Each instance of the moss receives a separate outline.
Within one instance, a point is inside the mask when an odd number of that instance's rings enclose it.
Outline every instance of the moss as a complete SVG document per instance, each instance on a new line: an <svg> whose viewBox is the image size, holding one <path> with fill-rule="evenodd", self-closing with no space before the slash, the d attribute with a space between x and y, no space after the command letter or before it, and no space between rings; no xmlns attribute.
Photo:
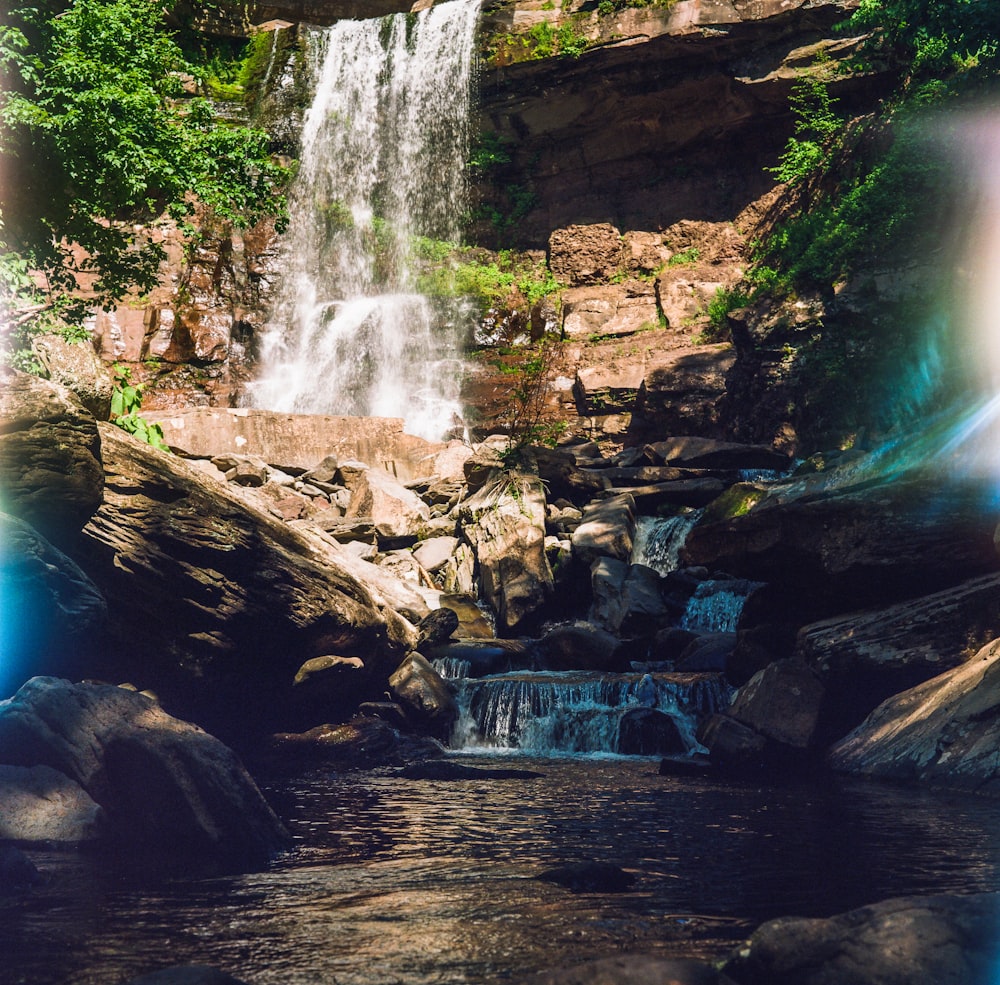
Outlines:
<svg viewBox="0 0 1000 985"><path fill-rule="evenodd" d="M702 523L719 522L748 514L766 495L765 491L751 483L737 483L731 487L709 504L706 508Z"/></svg>

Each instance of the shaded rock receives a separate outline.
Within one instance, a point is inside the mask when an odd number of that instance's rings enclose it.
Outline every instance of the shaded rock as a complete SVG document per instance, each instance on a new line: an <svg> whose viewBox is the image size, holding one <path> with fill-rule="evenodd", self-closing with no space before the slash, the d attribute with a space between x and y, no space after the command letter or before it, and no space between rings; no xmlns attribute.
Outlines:
<svg viewBox="0 0 1000 985"><path fill-rule="evenodd" d="M101 504L104 476L101 464L101 443L95 418L66 387L5 367L0 367L0 487L4 492L4 510L28 523L57 546L65 546Z"/></svg>
<svg viewBox="0 0 1000 985"><path fill-rule="evenodd" d="M1000 746L1000 640L988 644L971 661L884 701L856 729L831 748L827 761L837 771L894 779L925 782L996 796L1000 795L1000 769L997 764L997 750Z"/></svg>
<svg viewBox="0 0 1000 985"><path fill-rule="evenodd" d="M216 968L205 965L177 965L155 971L130 980L124 985L247 985L244 981L236 978Z"/></svg>
<svg viewBox="0 0 1000 985"><path fill-rule="evenodd" d="M462 764L446 759L410 763L399 770L399 776L406 779L419 780L448 781L483 780L519 780L540 778L545 775L536 771L506 768L474 767Z"/></svg>
<svg viewBox="0 0 1000 985"><path fill-rule="evenodd" d="M713 714L702 723L697 732L697 739L708 750L711 762L722 769L738 773L750 773L764 770L768 764L767 757L768 745L766 739L747 726L724 714Z"/></svg>
<svg viewBox="0 0 1000 985"><path fill-rule="evenodd" d="M664 434L699 434L723 436L722 406L726 393L726 377L735 361L735 354L730 346L721 344L698 346L675 350L646 372L636 397L634 410L628 431L628 441L632 443L654 440Z"/></svg>
<svg viewBox="0 0 1000 985"><path fill-rule="evenodd" d="M616 751L623 755L664 755L687 752L687 745L682 736L673 717L661 711L651 708L637 708L627 711L620 721L617 747Z"/></svg>
<svg viewBox="0 0 1000 985"><path fill-rule="evenodd" d="M404 709L408 717L418 726L439 738L447 738L458 715L458 709L452 693L440 675L421 654L415 652L408 655L389 679L389 687L392 695Z"/></svg>
<svg viewBox="0 0 1000 985"><path fill-rule="evenodd" d="M676 664L679 671L688 672L725 671L729 659L737 642L736 633L723 632L721 633L708 633L697 637L687 645L677 658Z"/></svg>
<svg viewBox="0 0 1000 985"><path fill-rule="evenodd" d="M42 365L46 378L65 387L74 393L86 409L98 420L104 421L110 419L113 388L113 381L107 365L98 355L90 342L70 342L56 334L35 336L30 347Z"/></svg>
<svg viewBox="0 0 1000 985"><path fill-rule="evenodd" d="M365 563L337 557L287 525L247 505L227 487L206 479L176 456L165 455L135 441L111 425L101 425L107 480L104 503L85 529L73 556L108 597L129 600L110 612L111 631L119 642L95 663L91 675L120 680L134 674L131 640L143 639L143 682L159 693L165 706L218 732L245 737L248 730L267 731L281 721L291 695L293 676L305 659L332 653L362 656L371 686L379 689L408 647L412 632L388 606L381 605L349 571Z"/></svg>
<svg viewBox="0 0 1000 985"><path fill-rule="evenodd" d="M305 760L331 762L350 768L365 769L388 765L401 765L411 760L420 760L443 755L445 750L437 741L429 737L408 735L379 718L369 717L357 717L341 725L323 724L303 733L280 733L272 736L268 752L281 762Z"/></svg>
<svg viewBox="0 0 1000 985"><path fill-rule="evenodd" d="M0 598L3 602L0 624L0 695L9 695L28 677L36 673L81 674L92 653L101 646L107 615L107 604L97 587L73 561L50 544L28 524L6 514L0 514Z"/></svg>
<svg viewBox="0 0 1000 985"><path fill-rule="evenodd" d="M418 636L417 643L418 647L434 647L446 644L458 629L460 624L459 616L452 608L444 607L433 611L417 625Z"/></svg>
<svg viewBox="0 0 1000 985"><path fill-rule="evenodd" d="M607 222L588 225L575 225L553 231L549 238L549 268L557 280L572 285L592 284L610 281L624 264L625 256L620 231Z"/></svg>
<svg viewBox="0 0 1000 985"><path fill-rule="evenodd" d="M692 755L679 755L667 756L661 761L658 771L658 775L665 776L680 776L680 777L709 775L712 771L712 763L709 757L699 754Z"/></svg>
<svg viewBox="0 0 1000 985"><path fill-rule="evenodd" d="M737 635L737 644L726 664L725 671L727 679L732 685L739 687L751 679L756 673L775 661L792 655L798 627L791 623L763 623L748 629L739 631Z"/></svg>
<svg viewBox="0 0 1000 985"><path fill-rule="evenodd" d="M397 729L407 731L411 725L402 706L395 702L387 701L380 702L362 702L358 708L358 716L362 718L371 717L380 719Z"/></svg>
<svg viewBox="0 0 1000 985"><path fill-rule="evenodd" d="M635 881L634 875L611 863L596 861L585 861L562 865L545 870L535 878L544 881L553 882L574 892L614 893L627 891Z"/></svg>
<svg viewBox="0 0 1000 985"><path fill-rule="evenodd" d="M662 580L658 572L642 564L631 564L622 589L622 603L623 613L621 622L618 628L622 635L631 637L651 635L669 620L670 613L662 595Z"/></svg>
<svg viewBox="0 0 1000 985"><path fill-rule="evenodd" d="M456 549L453 555L437 573L437 579L443 590L450 595L472 596L475 590L474 572L475 568L475 556L470 544L460 544ZM472 631L470 626L470 630L463 635L475 635L479 630ZM492 635L493 631L492 626L487 625L487 634ZM484 618L481 612L479 618Z"/></svg>
<svg viewBox="0 0 1000 985"><path fill-rule="evenodd" d="M752 470L760 469L781 471L789 467L790 461L788 456L774 451L768 446L742 444L691 436L679 436L656 441L644 446L643 453L652 463L701 469Z"/></svg>
<svg viewBox="0 0 1000 985"><path fill-rule="evenodd" d="M52 678L34 678L0 706L0 762L24 766L45 765L61 772L80 785L105 811L112 837L137 851L204 857L225 870L260 866L287 845L287 834L232 751L199 728L170 716L155 702L136 692L107 685L72 684Z"/></svg>
<svg viewBox="0 0 1000 985"><path fill-rule="evenodd" d="M953 587L892 606L852 613L807 625L800 630L795 645L795 656L806 661L819 675L830 693L831 714L828 728L836 738L855 726L883 700L966 661L988 642L1000 635L1000 575L990 574Z"/></svg>
<svg viewBox="0 0 1000 985"><path fill-rule="evenodd" d="M740 985L941 985L944 981L956 985L979 985L993 980L1000 957L996 928L1000 923L1000 894L980 894L965 896L928 896L891 899L825 919L782 918L765 923L729 958L722 970Z"/></svg>
<svg viewBox="0 0 1000 985"><path fill-rule="evenodd" d="M11 845L0 845L0 898L21 896L29 892L43 881L43 877L31 860L23 851Z"/></svg>
<svg viewBox="0 0 1000 985"><path fill-rule="evenodd" d="M599 557L591 564L591 588L592 600L587 619L592 623L613 633L620 628L625 612L624 589L630 566L626 561L608 557Z"/></svg>
<svg viewBox="0 0 1000 985"><path fill-rule="evenodd" d="M732 985L732 980L718 972L710 965L697 960L628 953L588 962L568 968L561 967L531 976L525 981L530 985Z"/></svg>
<svg viewBox="0 0 1000 985"><path fill-rule="evenodd" d="M364 669L364 661L358 657L347 657L335 655L324 655L305 661L295 675L292 683L297 686L302 685L313 686L330 677L339 676L345 672L352 674Z"/></svg>
<svg viewBox="0 0 1000 985"><path fill-rule="evenodd" d="M677 660L690 644L699 639L699 635L692 631L670 626L657 632L650 649L650 656L651 660L672 662Z"/></svg>
<svg viewBox="0 0 1000 985"><path fill-rule="evenodd" d="M598 558L607 557L623 561L630 561L635 533L635 505L631 495L615 495L605 500L592 503L585 508L582 521L572 535L571 540L575 559L589 566Z"/></svg>
<svg viewBox="0 0 1000 985"><path fill-rule="evenodd" d="M553 577L544 551L545 529L545 494L539 478L525 473L503 473L502 477L482 488L463 505L464 534L475 550L479 568L481 595L497 613L497 632L502 635L519 633L542 613L553 591Z"/></svg>
<svg viewBox="0 0 1000 985"><path fill-rule="evenodd" d="M816 598L829 614L853 605L869 607L876 601L895 602L902 598L936 591L998 568L993 543L994 520L986 484L954 481L941 482L940 476L911 474L897 481L837 488L836 480L827 476L818 490L806 479L790 486L777 487L746 514L718 522L697 524L690 533L681 554L686 563L772 581L781 587L786 603L809 604Z"/></svg>
<svg viewBox="0 0 1000 985"><path fill-rule="evenodd" d="M639 511L644 514L655 514L662 508L690 507L697 508L705 506L715 500L725 489L725 483L720 479L705 477L706 478L682 479L631 487L621 491L629 493L633 498Z"/></svg>
<svg viewBox="0 0 1000 985"><path fill-rule="evenodd" d="M805 664L798 660L789 659L775 662L759 672L739 690L728 711L729 715L770 740L803 751L809 749L815 740L825 697L825 689L815 673Z"/></svg>
<svg viewBox="0 0 1000 985"><path fill-rule="evenodd" d="M29 767L0 765L0 802L4 807L0 811L0 840L27 842L83 843L99 839L104 825L104 812L79 785L60 772L45 765Z"/></svg>
<svg viewBox="0 0 1000 985"><path fill-rule="evenodd" d="M427 650L428 659L452 662L455 667L461 667L466 677L479 677L530 667L531 657L524 643L516 640L482 639L461 639Z"/></svg>
<svg viewBox="0 0 1000 985"><path fill-rule="evenodd" d="M531 455L540 477L547 486L550 499L564 498L573 502L587 502L597 493L606 488L607 484L602 475L579 467L576 456L571 450L539 446L531 449Z"/></svg>
<svg viewBox="0 0 1000 985"><path fill-rule="evenodd" d="M583 367L577 370L572 387L579 414L600 415L630 412L634 407L643 384L644 368L641 364L625 363L624 365L610 364Z"/></svg>
<svg viewBox="0 0 1000 985"><path fill-rule="evenodd" d="M539 640L536 649L538 662L542 670L582 670L615 671L622 669L624 658L618 637L586 622L555 627Z"/></svg>

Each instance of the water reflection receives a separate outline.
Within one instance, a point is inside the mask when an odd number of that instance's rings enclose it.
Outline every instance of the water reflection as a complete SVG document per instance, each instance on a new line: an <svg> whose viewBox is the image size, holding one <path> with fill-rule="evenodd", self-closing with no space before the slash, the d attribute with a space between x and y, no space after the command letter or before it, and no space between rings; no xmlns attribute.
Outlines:
<svg viewBox="0 0 1000 985"><path fill-rule="evenodd" d="M655 763L639 760L518 760L545 775L533 780L444 782L405 780L392 773L339 775L322 769L268 786L297 839L297 848L270 871L238 877L164 882L138 889L124 885L112 869L84 856L35 855L51 882L23 907L10 906L0 922L0 981L6 983L107 985L170 963L201 962L217 965L255 985L492 982L516 981L530 971L631 949L689 955L721 955L758 922L780 914L824 915L894 895L995 889L1000 859L1000 804L855 782L777 788L658 777ZM549 864L586 859L608 860L636 873L634 889L622 895L575 894L532 877Z"/></svg>

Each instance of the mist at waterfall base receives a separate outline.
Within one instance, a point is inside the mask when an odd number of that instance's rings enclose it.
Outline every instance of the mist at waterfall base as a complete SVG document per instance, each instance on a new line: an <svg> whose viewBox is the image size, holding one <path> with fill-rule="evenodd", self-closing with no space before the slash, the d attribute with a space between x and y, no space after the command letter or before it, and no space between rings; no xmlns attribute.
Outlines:
<svg viewBox="0 0 1000 985"><path fill-rule="evenodd" d="M470 308L459 303L433 302L415 291L415 244L420 236L457 243L464 202L477 0L453 0L413 14L358 21L341 21L328 29L311 31L307 44L313 100L303 125L299 167L289 199L290 226L283 240L276 304L261 340L255 381L248 385L246 400L253 407L286 412L403 418L407 431L436 441L461 421L460 393L463 346L473 327Z"/></svg>

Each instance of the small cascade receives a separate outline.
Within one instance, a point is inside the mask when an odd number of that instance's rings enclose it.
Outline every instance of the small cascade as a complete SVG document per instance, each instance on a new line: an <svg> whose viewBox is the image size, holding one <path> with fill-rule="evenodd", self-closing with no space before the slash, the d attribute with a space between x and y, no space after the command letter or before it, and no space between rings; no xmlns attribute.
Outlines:
<svg viewBox="0 0 1000 985"><path fill-rule="evenodd" d="M345 20L311 34L307 61L315 97L302 125L300 167L289 197L289 220L273 312L260 343L258 378L248 388L246 400L254 407L285 412L404 418L408 432L437 440L459 420L463 344L473 325L464 305L433 304L417 290L423 237L457 243L463 209L478 0L451 0L415 13L368 20Z"/></svg>
<svg viewBox="0 0 1000 985"><path fill-rule="evenodd" d="M631 559L631 563L645 565L664 575L676 570L679 564L679 554L691 529L695 526L703 513L701 509L668 517L638 517L636 524L636 532Z"/></svg>
<svg viewBox="0 0 1000 985"><path fill-rule="evenodd" d="M764 583L740 579L724 580L707 580L701 583L689 600L680 624L681 628L703 633L718 632L735 632L745 603L750 594Z"/></svg>
<svg viewBox="0 0 1000 985"><path fill-rule="evenodd" d="M771 483L787 477L788 472L771 469L759 468L749 468L745 469L738 469L738 482L763 483Z"/></svg>
<svg viewBox="0 0 1000 985"><path fill-rule="evenodd" d="M517 750L537 755L619 753L619 726L628 712L643 708L653 709L672 717L689 753L700 748L694 736L698 718L727 707L731 695L718 675L680 674L637 674L612 675L587 672L538 672L508 674L456 682L460 716L451 744L462 751L484 750Z"/></svg>
<svg viewBox="0 0 1000 985"><path fill-rule="evenodd" d="M471 661L454 657L435 658L431 662L432 666L444 680L462 680L470 677L472 666Z"/></svg>

